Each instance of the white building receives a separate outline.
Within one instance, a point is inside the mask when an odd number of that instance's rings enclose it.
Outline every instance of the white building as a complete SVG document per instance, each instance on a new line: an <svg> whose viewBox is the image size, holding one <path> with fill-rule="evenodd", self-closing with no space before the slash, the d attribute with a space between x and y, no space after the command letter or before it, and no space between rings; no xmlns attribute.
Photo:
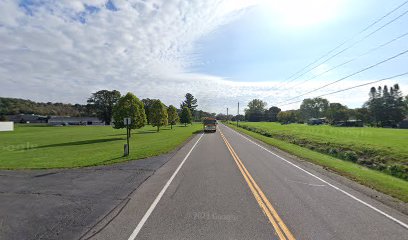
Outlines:
<svg viewBox="0 0 408 240"><path fill-rule="evenodd" d="M0 122L0 131L14 131L14 123L12 122Z"/></svg>

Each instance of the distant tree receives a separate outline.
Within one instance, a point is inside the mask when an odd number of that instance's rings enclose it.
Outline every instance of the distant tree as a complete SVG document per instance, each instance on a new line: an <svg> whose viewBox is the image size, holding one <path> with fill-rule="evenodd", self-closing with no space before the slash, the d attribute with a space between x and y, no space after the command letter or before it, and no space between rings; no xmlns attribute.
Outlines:
<svg viewBox="0 0 408 240"><path fill-rule="evenodd" d="M192 117L190 109L186 106L182 109L182 110L180 118L180 122L186 125L192 122Z"/></svg>
<svg viewBox="0 0 408 240"><path fill-rule="evenodd" d="M376 126L395 126L399 122L405 117L406 106L401 92L398 84L396 84L389 89L386 85L382 88L380 85L377 89L373 87L370 90L369 99L364 106L368 108L373 121Z"/></svg>
<svg viewBox="0 0 408 240"><path fill-rule="evenodd" d="M214 118L216 117L216 113L211 113L200 110L196 110L197 117L198 118L196 119L201 121L205 118L210 117Z"/></svg>
<svg viewBox="0 0 408 240"><path fill-rule="evenodd" d="M7 120L5 116L4 115L0 115L0 121L6 121Z"/></svg>
<svg viewBox="0 0 408 240"><path fill-rule="evenodd" d="M113 110L114 128L118 129L121 128L125 128L124 119L130 117L131 121L130 129L137 129L145 126L147 121L143 103L132 93L127 93L126 95L120 98L118 102L115 106Z"/></svg>
<svg viewBox="0 0 408 240"><path fill-rule="evenodd" d="M301 122L300 112L297 110L290 110L286 111L282 111L278 113L277 118L278 122L283 123L292 123Z"/></svg>
<svg viewBox="0 0 408 240"><path fill-rule="evenodd" d="M172 130L172 126L176 124L180 121L177 111L177 109L172 105L170 105L167 110L168 114L168 122L170 125Z"/></svg>
<svg viewBox="0 0 408 240"><path fill-rule="evenodd" d="M329 103L327 99L319 98L315 98L311 99L304 99L300 107L300 112L302 117L304 121L306 121L311 118L320 118L324 117L329 106Z"/></svg>
<svg viewBox="0 0 408 240"><path fill-rule="evenodd" d="M339 103L330 103L326 114L327 118L330 123L334 123L338 121L345 121L349 119L349 111L347 107Z"/></svg>
<svg viewBox="0 0 408 240"><path fill-rule="evenodd" d="M168 125L168 118L167 107L159 100L155 100L150 109L150 119L152 126L156 126L157 128L157 132L159 132L161 126L165 126Z"/></svg>
<svg viewBox="0 0 408 240"><path fill-rule="evenodd" d="M185 96L185 100L181 103L180 108L183 109L184 107L188 107L192 115L193 114L194 114L198 105L197 102L197 100L192 94L188 93Z"/></svg>
<svg viewBox="0 0 408 240"><path fill-rule="evenodd" d="M150 117L150 109L156 99L151 99L148 98L140 100L143 102L146 115L147 119L147 124L151 124Z"/></svg>
<svg viewBox="0 0 408 240"><path fill-rule="evenodd" d="M227 115L225 114L220 113L216 115L216 119L219 120L223 121L227 120Z"/></svg>
<svg viewBox="0 0 408 240"><path fill-rule="evenodd" d="M277 116L280 111L281 113L281 109L275 106L270 107L268 110L265 111L265 121L272 122L276 122L277 120Z"/></svg>
<svg viewBox="0 0 408 240"><path fill-rule="evenodd" d="M263 120L264 116L265 108L267 105L267 103L259 99L253 99L253 100L249 102L247 106L249 108L245 109L245 119L251 122L258 122Z"/></svg>
<svg viewBox="0 0 408 240"><path fill-rule="evenodd" d="M241 122L244 121L245 121L245 116L240 114L241 115L236 115L231 118L231 121L235 121L236 123L237 120Z"/></svg>
<svg viewBox="0 0 408 240"><path fill-rule="evenodd" d="M404 103L405 105L405 114L408 115L408 95L406 96L405 97Z"/></svg>
<svg viewBox="0 0 408 240"><path fill-rule="evenodd" d="M364 107L360 108L352 109L349 109L349 117L352 119L357 120L361 120L366 124L370 124L372 123L371 118L370 112L369 112L368 108Z"/></svg>
<svg viewBox="0 0 408 240"><path fill-rule="evenodd" d="M92 95L87 101L91 109L92 109L96 112L96 116L100 119L104 121L106 125L110 125L112 117L113 111L114 106L116 105L118 101L121 96L120 92L116 90L111 91L107 90L100 90L100 91L93 93L92 94Z"/></svg>

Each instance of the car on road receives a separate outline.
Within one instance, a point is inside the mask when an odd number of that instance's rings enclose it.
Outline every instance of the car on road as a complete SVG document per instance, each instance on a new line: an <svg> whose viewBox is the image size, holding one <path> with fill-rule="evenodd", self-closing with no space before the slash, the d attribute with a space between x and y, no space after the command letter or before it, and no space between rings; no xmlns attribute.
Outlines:
<svg viewBox="0 0 408 240"><path fill-rule="evenodd" d="M204 132L216 132L216 130L217 120L214 118L205 118L203 121Z"/></svg>

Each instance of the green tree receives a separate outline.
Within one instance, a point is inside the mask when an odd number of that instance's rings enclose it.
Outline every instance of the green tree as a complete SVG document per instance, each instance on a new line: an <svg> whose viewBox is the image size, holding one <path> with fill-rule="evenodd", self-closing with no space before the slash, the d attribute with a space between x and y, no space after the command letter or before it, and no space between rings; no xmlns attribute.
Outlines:
<svg viewBox="0 0 408 240"><path fill-rule="evenodd" d="M406 96L405 97L404 103L405 105L405 114L408 115L408 95Z"/></svg>
<svg viewBox="0 0 408 240"><path fill-rule="evenodd" d="M278 121L277 120L277 116L280 111L281 113L281 109L275 106L272 106L272 107L265 111L265 121L274 122Z"/></svg>
<svg viewBox="0 0 408 240"><path fill-rule="evenodd" d="M131 122L130 129L137 129L145 126L147 121L143 103L133 94L129 92L124 96L120 98L118 102L115 106L113 110L114 128L118 129L126 127L124 123L124 118L131 117Z"/></svg>
<svg viewBox="0 0 408 240"><path fill-rule="evenodd" d="M326 113L329 106L329 103L327 99L319 98L314 98L312 99L304 99L300 107L300 113L304 121L306 121L310 119L311 118L321 118L326 116Z"/></svg>
<svg viewBox="0 0 408 240"><path fill-rule="evenodd" d="M267 105L267 103L259 99L254 99L248 103L247 107L249 108L245 109L245 119L251 122L258 122L263 120L264 116L265 108Z"/></svg>
<svg viewBox="0 0 408 240"><path fill-rule="evenodd" d="M172 105L170 105L167 110L168 114L168 121L171 127L172 130L172 126L176 124L180 121L177 111L177 109Z"/></svg>
<svg viewBox="0 0 408 240"><path fill-rule="evenodd" d="M116 90L111 91L107 90L100 90L100 91L93 93L92 94L92 95L87 101L91 109L92 109L96 112L96 116L100 119L104 121L106 125L110 125L113 113L113 109L116 104L121 96L120 92Z"/></svg>
<svg viewBox="0 0 408 240"><path fill-rule="evenodd" d="M143 102L146 115L147 119L147 124L151 124L150 117L150 110L152 106L156 99L151 99L148 98L140 100Z"/></svg>
<svg viewBox="0 0 408 240"><path fill-rule="evenodd" d="M197 100L192 94L188 93L185 96L185 100L181 103L180 108L183 109L184 107L188 107L191 113L191 114L195 114L194 113L198 105L197 102Z"/></svg>
<svg viewBox="0 0 408 240"><path fill-rule="evenodd" d="M404 119L405 106L403 97L398 84L396 84L389 89L386 85L382 88L380 85L377 89L373 87L370 90L369 99L364 105L369 111L373 121L376 126L396 126L398 122Z"/></svg>
<svg viewBox="0 0 408 240"><path fill-rule="evenodd" d="M154 100L154 102L151 107L150 110L150 119L152 126L156 126L157 128L157 132L159 132L161 126L166 126L168 123L168 118L167 107L159 100Z"/></svg>
<svg viewBox="0 0 408 240"><path fill-rule="evenodd" d="M300 114L298 110L289 110L287 111L282 111L278 113L277 118L278 122L287 124L288 123L293 123L300 122Z"/></svg>
<svg viewBox="0 0 408 240"><path fill-rule="evenodd" d="M192 117L190 109L186 106L182 109L180 120L181 123L185 124L185 126L190 123L192 122Z"/></svg>
<svg viewBox="0 0 408 240"><path fill-rule="evenodd" d="M349 119L349 111L347 107L339 103L330 103L328 109L327 108L327 113L326 115L330 123L332 123L332 124L338 121L345 121Z"/></svg>

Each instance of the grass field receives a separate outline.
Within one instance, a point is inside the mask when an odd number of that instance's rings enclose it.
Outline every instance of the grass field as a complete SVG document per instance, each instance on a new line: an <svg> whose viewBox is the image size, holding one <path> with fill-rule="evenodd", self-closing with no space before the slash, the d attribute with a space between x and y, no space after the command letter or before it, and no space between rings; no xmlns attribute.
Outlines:
<svg viewBox="0 0 408 240"><path fill-rule="evenodd" d="M109 126L79 126L59 127L24 125L17 125L14 132L0 132L0 169L33 169L56 168L65 168L80 167L113 163L149 157L166 153L174 149L181 144L195 132L201 130L202 124L195 124L187 127L182 126L164 127L158 134L155 127L148 126L137 130L133 130L130 142L130 155L127 157L122 157L123 153L123 146L126 142L126 129L114 129Z"/></svg>
<svg viewBox="0 0 408 240"><path fill-rule="evenodd" d="M404 129L362 128L322 126L310 126L302 124L296 124L282 125L278 123L268 123L264 122L258 123L249 123L241 123L245 129L301 146L322 153L338 158L355 162L364 166L371 168L408 180L408 131Z"/></svg>
<svg viewBox="0 0 408 240"><path fill-rule="evenodd" d="M286 141L270 137L241 128L238 128L234 125L230 124L229 126L237 130L278 148L316 164L323 166L348 178L374 189L399 199L405 202L408 202L408 181L374 170L367 168L356 163L339 159L326 154L321 153L290 143ZM246 123L244 124L261 125L269 127L276 125L271 123ZM304 126L286 125L279 129L281 130L292 126L301 128L305 127L313 127L311 126ZM315 126L318 127L326 128L326 126Z"/></svg>

